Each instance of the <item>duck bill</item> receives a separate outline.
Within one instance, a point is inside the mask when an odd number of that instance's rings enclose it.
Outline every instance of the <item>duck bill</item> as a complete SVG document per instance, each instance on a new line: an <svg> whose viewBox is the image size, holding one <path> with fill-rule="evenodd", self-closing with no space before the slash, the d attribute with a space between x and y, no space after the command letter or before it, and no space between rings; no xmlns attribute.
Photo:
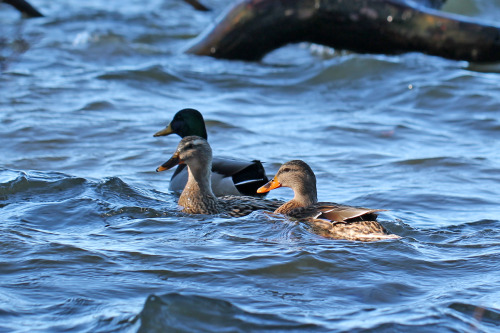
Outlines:
<svg viewBox="0 0 500 333"><path fill-rule="evenodd" d="M177 165L185 163L184 162L184 161L180 159L179 154L176 152L169 160L160 166L156 169L156 172L159 172L163 171L168 170Z"/></svg>
<svg viewBox="0 0 500 333"><path fill-rule="evenodd" d="M274 189L278 188L282 186L274 177L273 179L261 187L257 190L257 193L266 193Z"/></svg>
<svg viewBox="0 0 500 333"><path fill-rule="evenodd" d="M159 131L154 134L154 137L162 136L166 136L171 134L175 132L173 130L171 124L171 122L167 127L162 130Z"/></svg>

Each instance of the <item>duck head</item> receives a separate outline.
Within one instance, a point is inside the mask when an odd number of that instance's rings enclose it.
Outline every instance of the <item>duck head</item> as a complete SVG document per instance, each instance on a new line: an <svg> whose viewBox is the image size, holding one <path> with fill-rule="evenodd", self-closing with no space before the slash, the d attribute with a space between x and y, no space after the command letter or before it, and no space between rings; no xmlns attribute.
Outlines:
<svg viewBox="0 0 500 333"><path fill-rule="evenodd" d="M168 170L179 164L187 164L191 171L195 171L201 169L210 169L212 161L212 150L206 140L197 136L187 136L181 140L175 152L169 160L156 169L157 172Z"/></svg>
<svg viewBox="0 0 500 333"><path fill-rule="evenodd" d="M186 108L181 110L177 112L171 122L162 130L154 134L154 137L162 136L166 136L174 133L178 135L183 138L189 136L198 136L207 139L207 134L204 119L202 115L199 111L190 108Z"/></svg>
<svg viewBox="0 0 500 333"><path fill-rule="evenodd" d="M292 188L295 194L295 198L302 201L306 201L310 203L317 202L316 178L311 168L303 160L293 160L283 164L271 181L261 187L257 191L257 193L265 193L280 187L287 187Z"/></svg>

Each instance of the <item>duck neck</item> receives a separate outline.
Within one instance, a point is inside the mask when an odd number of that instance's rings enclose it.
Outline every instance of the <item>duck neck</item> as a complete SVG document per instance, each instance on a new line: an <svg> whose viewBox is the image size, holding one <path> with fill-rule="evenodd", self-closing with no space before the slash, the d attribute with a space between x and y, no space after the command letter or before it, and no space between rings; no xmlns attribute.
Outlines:
<svg viewBox="0 0 500 333"><path fill-rule="evenodd" d="M210 168L203 168L196 166L188 166L188 180L184 189L179 199L179 205L184 207L183 211L188 213L197 214L215 214L220 212L217 204L217 200L212 191L211 182L211 172Z"/></svg>
<svg viewBox="0 0 500 333"><path fill-rule="evenodd" d="M316 187L311 185L307 187L301 186L297 188L294 188L294 198L281 206L274 213L288 214L295 209L304 207L308 207L317 203L318 202L317 198Z"/></svg>
<svg viewBox="0 0 500 333"><path fill-rule="evenodd" d="M316 181L315 177L310 177L313 179L307 179L307 181L299 182L294 188L294 196L293 201L294 201L300 204L300 207L307 207L314 204L318 202L317 198L317 194Z"/></svg>
<svg viewBox="0 0 500 333"><path fill-rule="evenodd" d="M298 203L300 207L307 207L317 203L318 202L317 197L316 189L314 185L314 191L309 190L305 189L299 189L294 192L294 197L292 200L297 203Z"/></svg>

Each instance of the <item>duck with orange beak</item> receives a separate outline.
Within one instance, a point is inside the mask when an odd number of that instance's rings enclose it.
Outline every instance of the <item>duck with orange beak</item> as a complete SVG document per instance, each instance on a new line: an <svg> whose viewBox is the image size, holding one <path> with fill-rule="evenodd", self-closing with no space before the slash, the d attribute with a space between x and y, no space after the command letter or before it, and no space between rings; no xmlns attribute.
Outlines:
<svg viewBox="0 0 500 333"><path fill-rule="evenodd" d="M316 178L311 168L304 162L300 160L293 160L282 165L272 180L258 189L258 193L264 193L280 187L290 187L294 192L294 198L277 208L274 213L286 215L308 223L315 233L330 238L363 241L370 241L399 238L399 236L389 234L385 228L376 220L378 212L384 209L371 209L351 206L328 202L317 202Z"/></svg>

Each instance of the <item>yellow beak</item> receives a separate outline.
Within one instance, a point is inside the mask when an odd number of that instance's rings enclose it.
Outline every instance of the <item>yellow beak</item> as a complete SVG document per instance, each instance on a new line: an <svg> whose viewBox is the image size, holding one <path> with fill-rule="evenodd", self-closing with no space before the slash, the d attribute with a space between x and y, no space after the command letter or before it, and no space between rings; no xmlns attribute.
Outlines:
<svg viewBox="0 0 500 333"><path fill-rule="evenodd" d="M159 131L154 134L154 137L162 136L166 136L171 134L174 133L171 126L171 122L167 127L162 130Z"/></svg>

